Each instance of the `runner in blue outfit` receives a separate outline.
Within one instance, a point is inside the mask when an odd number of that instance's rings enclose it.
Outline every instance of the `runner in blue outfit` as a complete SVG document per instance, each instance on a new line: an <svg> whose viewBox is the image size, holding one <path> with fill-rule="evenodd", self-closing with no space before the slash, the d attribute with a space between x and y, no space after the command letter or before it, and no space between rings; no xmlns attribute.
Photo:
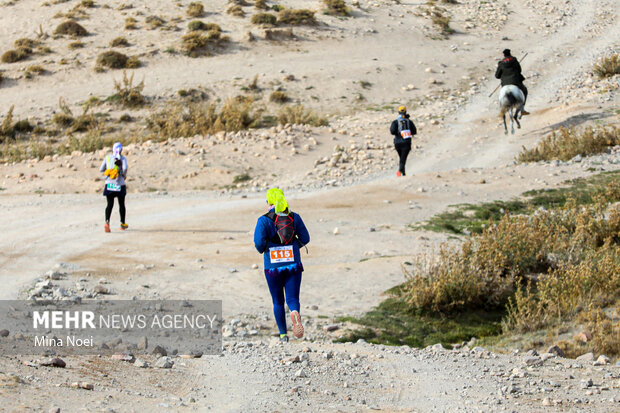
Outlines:
<svg viewBox="0 0 620 413"><path fill-rule="evenodd" d="M254 241L257 251L264 254L264 272L272 299L274 314L282 342L288 342L285 308L284 309L285 299L291 312L293 334L298 338L303 337L304 330L301 323L299 295L303 269L300 254L300 248L310 242L309 234L301 218L298 214L289 211L287 202L282 191L276 188L271 188L267 193L267 202L269 206L269 212L258 219L254 234Z"/></svg>

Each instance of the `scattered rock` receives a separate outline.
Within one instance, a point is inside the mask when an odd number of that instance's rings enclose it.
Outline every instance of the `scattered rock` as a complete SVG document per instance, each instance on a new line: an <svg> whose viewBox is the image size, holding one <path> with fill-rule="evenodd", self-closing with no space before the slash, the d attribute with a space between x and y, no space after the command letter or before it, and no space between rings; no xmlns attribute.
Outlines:
<svg viewBox="0 0 620 413"><path fill-rule="evenodd" d="M339 326L336 324L329 324L331 325L324 326L323 329L324 331L331 332L339 329Z"/></svg>
<svg viewBox="0 0 620 413"><path fill-rule="evenodd" d="M592 334L586 331L581 331L583 332L578 333L575 337L576 340L585 343L589 342L592 338Z"/></svg>
<svg viewBox="0 0 620 413"><path fill-rule="evenodd" d="M9 335L9 330L3 329L4 330L0 330L0 337L8 337Z"/></svg>
<svg viewBox="0 0 620 413"><path fill-rule="evenodd" d="M556 345L553 345L548 348L546 352L549 353L553 354L557 357L565 358L565 354L561 348Z"/></svg>
<svg viewBox="0 0 620 413"><path fill-rule="evenodd" d="M94 293L101 294L109 294L110 292L110 290L106 287L102 285L96 285L93 290Z"/></svg>
<svg viewBox="0 0 620 413"><path fill-rule="evenodd" d="M174 363L174 362L170 357L164 356L159 358L155 364L155 367L160 368L168 369L173 367Z"/></svg>
<svg viewBox="0 0 620 413"><path fill-rule="evenodd" d="M115 354L110 357L112 358L110 359L123 361L131 363L135 362L136 359L133 354L127 353L123 353L125 354Z"/></svg>
<svg viewBox="0 0 620 413"><path fill-rule="evenodd" d="M67 366L66 365L65 361L59 358L51 358L38 363L42 366L63 368Z"/></svg>
<svg viewBox="0 0 620 413"><path fill-rule="evenodd" d="M136 359L133 365L139 368L146 368L148 367L148 363L145 361L140 359Z"/></svg>
<svg viewBox="0 0 620 413"><path fill-rule="evenodd" d="M92 390L94 389L94 385L92 383L84 382L74 382L71 384L71 388L78 389Z"/></svg>
<svg viewBox="0 0 620 413"><path fill-rule="evenodd" d="M591 362L594 361L594 354L591 352L587 353L586 353L576 358L577 361Z"/></svg>
<svg viewBox="0 0 620 413"><path fill-rule="evenodd" d="M165 348L159 345L156 345L152 352L153 355L157 355L161 357L163 356L167 356L167 352Z"/></svg>
<svg viewBox="0 0 620 413"><path fill-rule="evenodd" d="M610 363L610 358L605 355L600 355L594 363L595 366L606 365Z"/></svg>

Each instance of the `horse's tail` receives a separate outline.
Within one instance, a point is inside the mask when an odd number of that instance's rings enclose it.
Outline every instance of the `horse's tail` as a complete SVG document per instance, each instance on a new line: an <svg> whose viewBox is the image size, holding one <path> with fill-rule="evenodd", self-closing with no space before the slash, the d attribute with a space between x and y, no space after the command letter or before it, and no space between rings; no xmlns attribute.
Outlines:
<svg viewBox="0 0 620 413"><path fill-rule="evenodd" d="M511 91L508 91L505 96L506 100L507 99L509 106L512 106L516 104L519 100L516 96L515 97Z"/></svg>

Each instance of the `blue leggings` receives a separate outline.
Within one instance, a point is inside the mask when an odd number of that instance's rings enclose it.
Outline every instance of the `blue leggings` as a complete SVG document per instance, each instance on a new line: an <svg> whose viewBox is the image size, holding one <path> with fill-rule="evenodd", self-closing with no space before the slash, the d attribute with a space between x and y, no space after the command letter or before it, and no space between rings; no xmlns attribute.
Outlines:
<svg viewBox="0 0 620 413"><path fill-rule="evenodd" d="M300 311L300 304L299 299L300 287L302 276L302 271L294 272L284 271L283 273L275 275L266 275L267 282L272 298L274 314L280 334L287 334L286 316L284 306L286 294L286 302L291 311Z"/></svg>

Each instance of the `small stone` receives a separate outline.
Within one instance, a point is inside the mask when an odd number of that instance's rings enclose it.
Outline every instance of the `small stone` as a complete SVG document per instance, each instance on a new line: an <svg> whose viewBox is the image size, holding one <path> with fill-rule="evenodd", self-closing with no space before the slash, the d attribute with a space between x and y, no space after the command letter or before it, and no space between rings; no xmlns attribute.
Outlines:
<svg viewBox="0 0 620 413"><path fill-rule="evenodd" d="M564 358L565 356L565 354L561 348L556 345L552 345L554 346L550 346L547 350L547 353L549 353L553 354L558 357Z"/></svg>
<svg viewBox="0 0 620 413"><path fill-rule="evenodd" d="M591 362L594 361L594 354L591 352L587 353L586 353L576 358L577 361Z"/></svg>
<svg viewBox="0 0 620 413"><path fill-rule="evenodd" d="M165 348L159 345L158 345L153 349L152 354L154 355L163 356L167 356L167 352Z"/></svg>
<svg viewBox="0 0 620 413"><path fill-rule="evenodd" d="M132 363L136 360L133 354L127 353L123 353L125 354L113 354L110 359L123 361L127 362Z"/></svg>
<svg viewBox="0 0 620 413"><path fill-rule="evenodd" d="M254 263L256 264L252 264L251 268L254 269L254 270L259 268L258 264Z"/></svg>
<svg viewBox="0 0 620 413"><path fill-rule="evenodd" d="M0 330L0 337L8 337L9 335L9 330L3 329L4 330Z"/></svg>
<svg viewBox="0 0 620 413"><path fill-rule="evenodd" d="M595 367L596 366L606 365L610 363L610 358L605 355L600 355L594 363Z"/></svg>
<svg viewBox="0 0 620 413"><path fill-rule="evenodd" d="M110 292L110 290L106 287L102 285L96 285L93 290L95 292L93 293L102 294L109 294Z"/></svg>
<svg viewBox="0 0 620 413"><path fill-rule="evenodd" d="M62 410L58 407L51 407L48 411L48 413L60 413L61 411Z"/></svg>
<svg viewBox="0 0 620 413"><path fill-rule="evenodd" d="M576 340L585 343L589 342L592 338L592 334L586 331L581 331L583 332L578 333L575 337Z"/></svg>
<svg viewBox="0 0 620 413"><path fill-rule="evenodd" d="M308 377L307 376L305 372L304 372L303 368L301 368L295 373L295 377L302 378Z"/></svg>
<svg viewBox="0 0 620 413"><path fill-rule="evenodd" d="M537 356L532 356L534 357L525 357L523 361L524 363L525 364L529 366L534 366L542 364L542 362L541 358Z"/></svg>
<svg viewBox="0 0 620 413"><path fill-rule="evenodd" d="M66 364L62 359L58 358L50 358L52 359L48 359L41 362L40 363L41 366L62 368L66 367Z"/></svg>
<svg viewBox="0 0 620 413"><path fill-rule="evenodd" d="M174 361L169 357L164 356L159 358L155 364L155 367L160 368L168 369L173 367L174 363Z"/></svg>
<svg viewBox="0 0 620 413"><path fill-rule="evenodd" d="M71 384L71 388L79 389L92 390L94 389L94 385L92 383L84 382L74 382Z"/></svg>
<svg viewBox="0 0 620 413"><path fill-rule="evenodd" d="M335 236L336 235L340 234L339 228L337 227L335 227L332 232Z"/></svg>
<svg viewBox="0 0 620 413"><path fill-rule="evenodd" d="M542 405L545 406L552 406L553 404L550 398L544 398L542 402Z"/></svg>
<svg viewBox="0 0 620 413"><path fill-rule="evenodd" d="M593 386L593 380L590 378L586 379L581 380L580 384L583 389L589 388Z"/></svg>
<svg viewBox="0 0 620 413"><path fill-rule="evenodd" d="M146 350L148 347L148 338L145 336L138 341L137 348L140 350Z"/></svg>
<svg viewBox="0 0 620 413"><path fill-rule="evenodd" d="M136 367L141 368L146 368L148 367L148 363L145 361L140 359L136 359L134 363L132 364Z"/></svg>
<svg viewBox="0 0 620 413"><path fill-rule="evenodd" d="M324 326L323 329L324 331L331 332L339 329L339 326L336 324L329 324L331 325Z"/></svg>

